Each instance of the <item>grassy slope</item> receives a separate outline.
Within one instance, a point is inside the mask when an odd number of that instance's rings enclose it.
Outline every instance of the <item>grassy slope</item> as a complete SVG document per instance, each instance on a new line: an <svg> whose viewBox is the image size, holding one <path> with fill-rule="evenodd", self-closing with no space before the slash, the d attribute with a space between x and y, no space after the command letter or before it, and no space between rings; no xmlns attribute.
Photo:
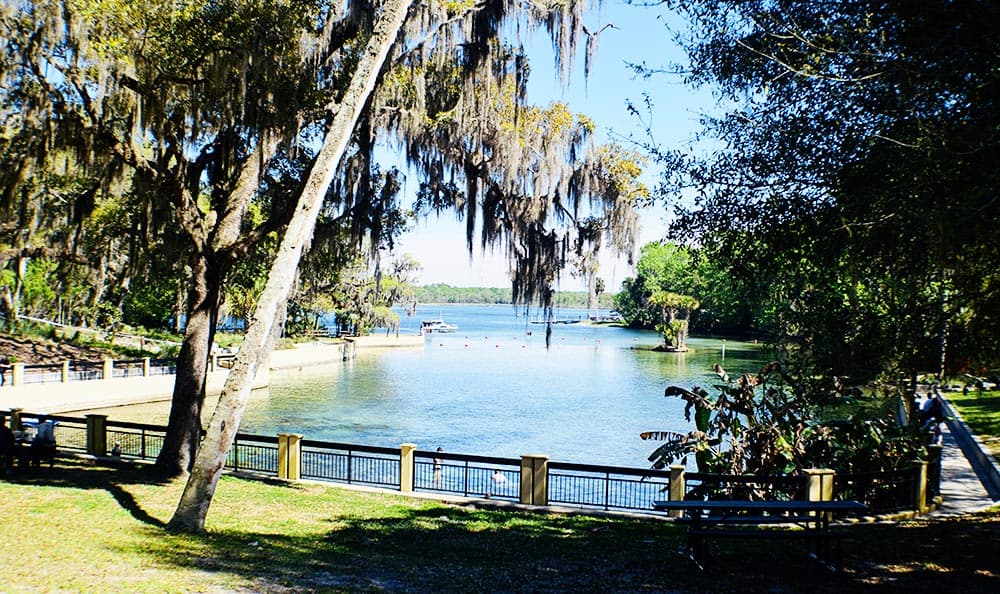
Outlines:
<svg viewBox="0 0 1000 594"><path fill-rule="evenodd" d="M956 409L975 434L979 436L994 457L1000 462L1000 391L994 391L980 392L973 390L965 394L958 392L946 394L948 400Z"/></svg>
<svg viewBox="0 0 1000 594"><path fill-rule="evenodd" d="M724 541L716 546L713 566L701 573L683 556L684 530L660 521L584 516L541 515L457 507L387 494L372 494L307 483L289 484L224 476L212 506L207 535L167 534L162 528L179 496L181 483L156 484L143 470L94 466L64 459L54 468L21 472L0 483L0 568L4 567L0 591L118 591L143 592L251 591L559 592L697 592L756 591L811 592L948 590L970 592L1000 591L1000 512L966 519L852 527L844 544L846 571L836 576L821 570L806 557L798 541Z"/></svg>

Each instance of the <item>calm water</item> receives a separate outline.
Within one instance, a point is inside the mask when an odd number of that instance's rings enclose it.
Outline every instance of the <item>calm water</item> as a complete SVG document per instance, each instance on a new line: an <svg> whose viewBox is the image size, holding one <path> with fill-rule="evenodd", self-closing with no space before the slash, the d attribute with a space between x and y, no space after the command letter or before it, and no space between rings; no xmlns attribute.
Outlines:
<svg viewBox="0 0 1000 594"><path fill-rule="evenodd" d="M359 351L356 361L272 373L270 388L253 393L241 430L258 434L302 433L306 438L393 447L408 441L423 449L441 448L462 453L515 457L525 454L546 454L557 461L642 466L655 445L638 438L643 430L689 430L683 418L683 401L662 396L666 385L710 385L712 364L720 362L732 373L760 367L755 346L728 341L723 362L721 340L690 339L691 352L682 354L649 351L661 340L653 332L560 323L554 326L550 349L545 349L545 329L509 306L430 306L419 308L416 316L403 322L403 333L415 333L422 319L441 318L460 327L456 333L428 335L423 348ZM114 419L142 419L148 422L166 422L166 405L105 410ZM581 310L557 311L560 320L587 317Z"/></svg>

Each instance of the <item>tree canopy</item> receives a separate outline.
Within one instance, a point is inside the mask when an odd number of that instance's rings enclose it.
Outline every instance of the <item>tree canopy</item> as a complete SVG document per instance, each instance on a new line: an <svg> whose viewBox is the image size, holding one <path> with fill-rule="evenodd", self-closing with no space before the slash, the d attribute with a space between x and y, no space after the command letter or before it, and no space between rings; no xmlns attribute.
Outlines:
<svg viewBox="0 0 1000 594"><path fill-rule="evenodd" d="M1000 6L979 2L908 2L702 1L670 0L663 3L687 18L688 31L677 34L689 54L686 82L715 88L723 114L704 118L705 133L718 147L706 156L685 155L665 149L658 153L661 163L680 166L665 171L660 191L675 195L693 189L694 202L680 202L673 235L698 241L704 253L746 288L766 284L765 306L756 313L759 325L819 370L865 379L885 372L926 370L977 371L1000 364L994 342L1000 308L1000 249L995 230L1000 208L996 192L1000 159L1000 119L998 115L1000 40L995 26Z"/></svg>

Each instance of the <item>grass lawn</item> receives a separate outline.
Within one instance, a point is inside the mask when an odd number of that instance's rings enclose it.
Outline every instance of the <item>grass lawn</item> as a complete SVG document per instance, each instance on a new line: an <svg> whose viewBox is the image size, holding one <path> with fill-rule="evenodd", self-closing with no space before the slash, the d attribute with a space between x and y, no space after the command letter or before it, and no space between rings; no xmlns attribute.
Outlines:
<svg viewBox="0 0 1000 594"><path fill-rule="evenodd" d="M182 482L156 483L143 468L98 466L74 459L62 459L51 469L21 470L0 483L0 591L5 592L569 592L760 592L930 591L1000 592L1000 512L947 520L850 526L843 544L845 571L833 575L810 561L797 541L720 541L713 549L713 564L705 571L698 570L683 554L684 529L659 520L577 515L550 515L455 506L385 493L368 493L312 483L288 483L224 476L210 510L207 534L170 534L163 529L179 497Z"/></svg>
<svg viewBox="0 0 1000 594"><path fill-rule="evenodd" d="M971 389L966 395L959 392L947 393L946 398L956 409L975 434L979 437L991 454L1000 463L1000 391L989 391L981 392Z"/></svg>

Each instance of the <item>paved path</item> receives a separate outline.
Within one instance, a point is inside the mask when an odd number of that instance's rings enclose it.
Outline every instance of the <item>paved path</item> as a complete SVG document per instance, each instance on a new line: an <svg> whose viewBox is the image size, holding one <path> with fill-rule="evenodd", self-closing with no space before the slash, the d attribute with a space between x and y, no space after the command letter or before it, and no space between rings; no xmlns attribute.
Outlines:
<svg viewBox="0 0 1000 594"><path fill-rule="evenodd" d="M963 453L950 430L943 423L943 437L941 491L943 498L942 506L931 515L937 516L956 515L980 511L994 504L992 500L969 461Z"/></svg>

